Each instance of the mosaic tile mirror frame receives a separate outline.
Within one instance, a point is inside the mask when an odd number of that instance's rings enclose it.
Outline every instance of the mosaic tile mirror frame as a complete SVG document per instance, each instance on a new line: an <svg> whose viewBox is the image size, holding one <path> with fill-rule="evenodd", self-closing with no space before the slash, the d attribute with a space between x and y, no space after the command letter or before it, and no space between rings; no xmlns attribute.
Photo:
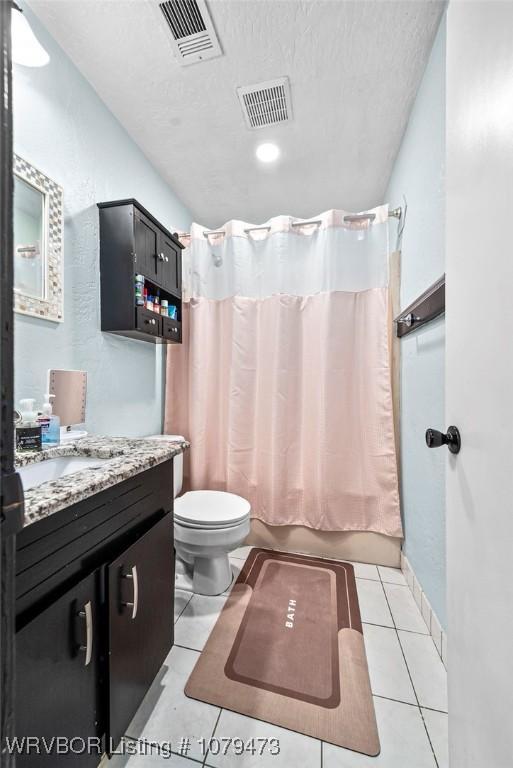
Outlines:
<svg viewBox="0 0 513 768"><path fill-rule="evenodd" d="M13 166L15 181L14 208L14 261L15 265L14 294L14 308L16 312L55 322L63 322L63 191L59 185L24 159L14 153Z"/></svg>

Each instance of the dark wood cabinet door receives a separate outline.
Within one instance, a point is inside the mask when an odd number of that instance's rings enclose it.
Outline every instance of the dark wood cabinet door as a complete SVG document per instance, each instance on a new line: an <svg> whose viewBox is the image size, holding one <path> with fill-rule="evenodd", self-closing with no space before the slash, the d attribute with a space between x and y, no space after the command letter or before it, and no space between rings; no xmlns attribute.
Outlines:
<svg viewBox="0 0 513 768"><path fill-rule="evenodd" d="M137 274L142 274L150 280L155 280L157 275L157 258L159 242L159 231L157 227L138 210L134 208L135 248L135 270Z"/></svg>
<svg viewBox="0 0 513 768"><path fill-rule="evenodd" d="M96 739L100 732L98 721L98 661L99 657L98 580L96 571L60 598L20 630L16 636L16 734L19 740L31 736L40 737L39 754L34 749L17 754L16 763L20 768L68 766L97 767L102 752ZM59 753L54 737L66 737L74 751ZM83 740L90 740L91 753L81 752Z"/></svg>
<svg viewBox="0 0 513 768"><path fill-rule="evenodd" d="M108 596L109 600L109 682L110 686L109 727L110 744L115 747L119 742L173 644L174 608L174 559L172 514L167 514L143 536L107 567Z"/></svg>
<svg viewBox="0 0 513 768"><path fill-rule="evenodd" d="M181 295L181 250L171 239L161 232L159 240L158 265L159 276L162 287L180 297Z"/></svg>

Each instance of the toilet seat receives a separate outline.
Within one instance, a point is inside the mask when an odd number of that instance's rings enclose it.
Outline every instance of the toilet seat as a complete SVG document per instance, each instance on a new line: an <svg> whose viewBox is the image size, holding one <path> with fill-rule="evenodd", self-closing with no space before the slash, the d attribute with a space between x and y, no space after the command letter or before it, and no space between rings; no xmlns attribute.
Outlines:
<svg viewBox="0 0 513 768"><path fill-rule="evenodd" d="M191 491L176 499L174 503L174 515L175 523L184 527L209 530L231 528L244 521L249 517L250 505L248 501L237 495L227 492L202 490L204 491Z"/></svg>

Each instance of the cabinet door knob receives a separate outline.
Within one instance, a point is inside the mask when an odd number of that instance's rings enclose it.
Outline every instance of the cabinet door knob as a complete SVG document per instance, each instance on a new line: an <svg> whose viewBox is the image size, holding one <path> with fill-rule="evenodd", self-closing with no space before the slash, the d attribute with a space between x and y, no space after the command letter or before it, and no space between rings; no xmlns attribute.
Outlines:
<svg viewBox="0 0 513 768"><path fill-rule="evenodd" d="M164 261L164 254L162 253L161 252L158 256L160 261Z"/></svg>

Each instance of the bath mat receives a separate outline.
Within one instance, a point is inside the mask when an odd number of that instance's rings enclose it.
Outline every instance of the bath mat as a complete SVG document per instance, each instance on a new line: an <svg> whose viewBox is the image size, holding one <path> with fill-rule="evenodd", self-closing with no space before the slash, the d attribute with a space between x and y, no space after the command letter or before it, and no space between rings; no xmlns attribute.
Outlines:
<svg viewBox="0 0 513 768"><path fill-rule="evenodd" d="M368 671L353 567L348 563L262 549L252 549L185 688L187 696L372 756L378 755L380 748Z"/></svg>

